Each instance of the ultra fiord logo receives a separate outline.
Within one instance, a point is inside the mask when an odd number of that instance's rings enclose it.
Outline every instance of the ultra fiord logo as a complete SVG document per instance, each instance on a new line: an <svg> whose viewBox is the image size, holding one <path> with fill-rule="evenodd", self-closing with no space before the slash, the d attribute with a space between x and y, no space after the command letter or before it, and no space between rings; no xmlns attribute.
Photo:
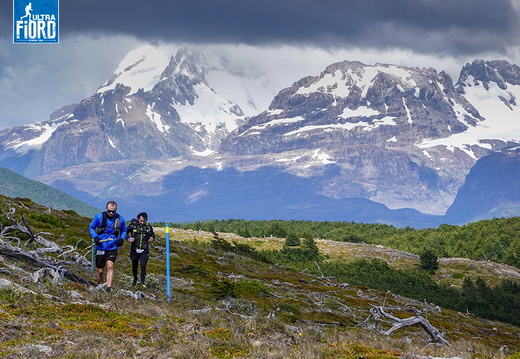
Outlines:
<svg viewBox="0 0 520 359"><path fill-rule="evenodd" d="M59 0L13 0L14 43L58 43L58 24Z"/></svg>

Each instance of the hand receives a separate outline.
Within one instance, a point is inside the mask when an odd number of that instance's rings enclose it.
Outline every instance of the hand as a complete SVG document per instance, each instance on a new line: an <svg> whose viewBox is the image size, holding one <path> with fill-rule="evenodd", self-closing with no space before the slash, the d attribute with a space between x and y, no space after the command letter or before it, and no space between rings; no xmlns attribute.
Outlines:
<svg viewBox="0 0 520 359"><path fill-rule="evenodd" d="M94 239L94 243L97 245L101 245L101 243L102 243L100 238L96 236Z"/></svg>
<svg viewBox="0 0 520 359"><path fill-rule="evenodd" d="M124 242L124 239L122 238L118 238L116 242L116 245L119 247L123 246Z"/></svg>
<svg viewBox="0 0 520 359"><path fill-rule="evenodd" d="M133 238L132 236L129 240L129 242L134 242L135 240L134 236Z"/></svg>
<svg viewBox="0 0 520 359"><path fill-rule="evenodd" d="M149 239L150 243L152 241L154 241L154 237L150 237Z"/></svg>

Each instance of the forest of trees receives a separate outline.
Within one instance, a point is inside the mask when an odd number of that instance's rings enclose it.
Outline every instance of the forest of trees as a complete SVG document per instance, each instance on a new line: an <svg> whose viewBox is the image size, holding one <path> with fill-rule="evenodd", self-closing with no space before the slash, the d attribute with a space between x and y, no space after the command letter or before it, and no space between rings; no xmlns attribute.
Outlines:
<svg viewBox="0 0 520 359"><path fill-rule="evenodd" d="M172 227L213 232L215 236L214 245L267 262L281 264L319 276L324 275L337 281L387 291L419 300L434 303L442 307L476 315L481 317L520 325L520 282L504 281L490 288L480 277L475 280L465 277L461 289L436 283L431 275L437 268L436 257L462 257L477 260L488 260L520 267L520 217L480 221L463 226L442 225L437 228L417 230L408 227L399 229L388 225L340 222L217 220L204 222L171 224ZM421 255L421 267L404 270L393 269L382 259L360 260L350 263L334 260L325 260L315 243L314 238L320 238L338 241L361 242L381 245ZM288 239L283 249L258 251L254 248L244 244L230 243L218 238L218 232L234 233L243 237L276 237Z"/></svg>
<svg viewBox="0 0 520 359"><path fill-rule="evenodd" d="M361 242L381 245L419 255L427 251L433 252L439 257L461 257L476 260L487 260L510 265L520 268L520 217L514 217L480 221L461 226L443 224L437 228L432 228L417 230L409 227L399 228L383 224L367 224L344 222L286 221L279 220L263 221L250 221L234 219L226 220L215 220L200 222L171 224L172 227L188 229L232 233L246 237L315 238L349 242Z"/></svg>

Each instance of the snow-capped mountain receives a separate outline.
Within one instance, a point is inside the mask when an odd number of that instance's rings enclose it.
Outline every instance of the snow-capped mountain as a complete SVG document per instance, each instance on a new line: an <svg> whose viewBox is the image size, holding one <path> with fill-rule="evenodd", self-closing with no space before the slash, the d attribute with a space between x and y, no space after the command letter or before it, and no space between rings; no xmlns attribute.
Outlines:
<svg viewBox="0 0 520 359"><path fill-rule="evenodd" d="M478 146L490 149L494 149L493 143L498 143L500 148L502 143L518 143L520 136L520 109L517 99L520 95L520 67L505 61L490 61L476 60L471 64L466 64L461 71L460 77L456 85L457 91L475 107L483 120L469 127L466 131L443 138L427 140L419 145L424 148L440 145L446 146L452 150L458 148L477 158L481 156L481 152L474 154L471 149Z"/></svg>
<svg viewBox="0 0 520 359"><path fill-rule="evenodd" d="M328 66L319 76L306 77L280 92L274 99L268 110L252 118L221 142L221 152L237 155L253 155L272 153L286 153L285 162L290 172L302 176L324 175L322 194L340 199L353 197L368 198L394 208L412 207L426 213L441 214L449 207L466 174L477 159L493 147L488 143L460 143L456 151L447 139L465 133L485 120L471 103L459 93L446 73L431 69L415 69L383 64L371 66L356 62L345 61ZM322 159L321 166L313 165L309 160ZM497 143L496 147L505 146L503 142Z"/></svg>
<svg viewBox="0 0 520 359"><path fill-rule="evenodd" d="M67 106L53 113L49 121L0 131L0 165L55 186L86 201L111 198L130 204L153 202L154 208L174 206L180 211L187 205L196 213L218 218L227 215L246 213L253 207L264 214L271 213L268 205L283 208L295 218L305 210L305 219L312 219L312 213L325 213L353 198L364 198L393 209L410 208L432 215L443 215L454 200L470 169L482 156L520 142L520 121L516 99L520 91L518 67L503 61L476 61L463 67L456 86L446 72L384 64L368 65L359 62L345 61L332 64L317 76L307 76L276 92L269 105L266 100L276 84L260 68L244 68L218 54L205 54L192 50L145 46L128 54L108 81L80 104ZM382 222L391 215L374 205L366 216L376 222ZM222 212L213 214L202 211L209 208ZM230 187L225 197L217 190ZM241 200L232 200L235 191ZM407 213L416 222L416 214ZM289 183L272 182L273 178Z"/></svg>
<svg viewBox="0 0 520 359"><path fill-rule="evenodd" d="M159 48L152 46L143 46L129 53L120 64L113 77L96 92L101 95L113 91L121 85L130 89L126 96L136 95L139 90L158 95L158 100L163 101L178 113L181 122L205 127L207 132L213 134L221 127L231 131L237 127L237 121L243 118L244 114L239 106L222 97L213 90L205 79L205 72L203 66L205 62L201 53L197 56L184 49L178 50L175 54L171 54L164 48Z"/></svg>
<svg viewBox="0 0 520 359"><path fill-rule="evenodd" d="M345 61L330 66L319 76L305 78L279 93L274 99L269 110L251 119L237 131L226 139L222 145L223 151L237 153L277 152L305 147L341 146L351 143L385 146L400 146L412 144L425 138L445 138L452 134L463 132L481 120L477 111L466 99L457 93L448 75L443 72L439 74L434 69L420 70L388 65L368 66L358 62ZM337 133L333 139L329 133Z"/></svg>

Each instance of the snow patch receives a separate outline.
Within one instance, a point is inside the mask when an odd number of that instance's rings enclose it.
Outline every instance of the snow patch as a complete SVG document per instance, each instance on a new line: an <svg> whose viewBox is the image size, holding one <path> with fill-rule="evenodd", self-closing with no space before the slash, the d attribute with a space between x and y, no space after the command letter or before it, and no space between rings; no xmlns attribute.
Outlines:
<svg viewBox="0 0 520 359"><path fill-rule="evenodd" d="M417 146L423 148L427 148L437 146L445 146L451 150L457 148L467 153L471 153L473 158L477 157L468 149L474 145L487 148L491 148L489 144L482 143L483 140L499 140L504 141L519 142L520 136L520 108L516 105L509 103L507 106L499 97L510 99L512 96L517 99L520 98L520 86L516 86L509 84L506 90L500 89L496 83L490 82L488 91L483 86L474 84L465 88L465 97L478 111L484 119L476 124L476 126L471 126L465 131L446 138L431 140L425 140ZM461 106L455 105L453 110L462 116L465 112Z"/></svg>
<svg viewBox="0 0 520 359"><path fill-rule="evenodd" d="M402 101L406 111L407 119L408 123L411 124L413 123L413 120L411 114L407 105L404 97L402 97Z"/></svg>
<svg viewBox="0 0 520 359"><path fill-rule="evenodd" d="M352 117L367 117L377 115L381 114L380 113L380 112L365 106L361 106L354 110L347 108L345 108L342 113L339 117L344 119Z"/></svg>
<svg viewBox="0 0 520 359"><path fill-rule="evenodd" d="M321 149L317 149L319 150L315 150L312 157L313 159L318 161L325 165L329 164L333 164L337 162L330 159L332 158L329 154L325 153L320 153L321 151Z"/></svg>
<svg viewBox="0 0 520 359"><path fill-rule="evenodd" d="M284 158L276 159L277 162L295 162L301 159L301 156L295 156L297 157L289 158Z"/></svg>
<svg viewBox="0 0 520 359"><path fill-rule="evenodd" d="M5 147L14 149L16 153L20 154L24 154L33 149L37 149L49 139L57 128L64 124L65 122L58 123L54 122L46 123L39 122L25 126L28 130L42 131L40 135L36 137L26 141L22 141L19 139L11 142Z"/></svg>
<svg viewBox="0 0 520 359"><path fill-rule="evenodd" d="M197 151L190 147L192 150L193 154L197 156L206 157L211 155L216 152L210 149L207 149L203 151Z"/></svg>
<svg viewBox="0 0 520 359"><path fill-rule="evenodd" d="M325 74L321 79L307 87L301 87L296 93L296 95L308 95L317 92L323 92L332 93L336 96L341 97L347 97L350 93L350 89L343 79L343 74L341 70L337 70L332 74Z"/></svg>
<svg viewBox="0 0 520 359"><path fill-rule="evenodd" d="M111 138L107 135L108 141L111 147L113 147L114 149L118 149L117 148Z"/></svg>
<svg viewBox="0 0 520 359"><path fill-rule="evenodd" d="M275 109L273 110L268 110L268 115L278 115L282 113L284 111L281 109Z"/></svg>
<svg viewBox="0 0 520 359"><path fill-rule="evenodd" d="M298 95L308 95L316 92L329 93L335 96L345 98L350 94L352 87L356 87L362 89L361 97L364 98L375 78L380 73L386 73L397 77L404 80L407 86L414 88L418 87L416 81L412 79L412 74L407 70L397 66L387 65L376 65L374 66L365 66L361 69L348 69L345 74L340 69L336 70L333 74L327 73L316 82L306 87L301 88L295 93ZM345 80L345 75L348 75L349 81Z"/></svg>
<svg viewBox="0 0 520 359"><path fill-rule="evenodd" d="M154 123L160 132L169 132L170 128L169 126L163 123L160 114L157 113L153 111L152 107L149 103L146 110L146 114L150 120Z"/></svg>
<svg viewBox="0 0 520 359"><path fill-rule="evenodd" d="M311 125L302 127L296 130L284 134L284 136L290 136L299 135L305 132L314 131L319 131L330 132L336 130L351 130L357 127L362 127L364 131L369 131L382 125L397 125L395 117L386 116L381 119L376 119L371 122L373 123L361 122L353 123L349 122L342 124Z"/></svg>
<svg viewBox="0 0 520 359"><path fill-rule="evenodd" d="M293 118L287 118L271 120L271 121L258 125L253 126L247 131L258 130L262 130L268 127L274 126L287 125L305 120L306 119L300 116L297 116Z"/></svg>
<svg viewBox="0 0 520 359"><path fill-rule="evenodd" d="M238 116L234 111L234 104L220 96L204 84L199 84L195 86L195 90L198 95L193 104L178 105L176 108L182 122L190 124L197 123L202 123L208 132L213 133L220 127L224 127L230 132L237 128L237 119L240 119L244 116Z"/></svg>

